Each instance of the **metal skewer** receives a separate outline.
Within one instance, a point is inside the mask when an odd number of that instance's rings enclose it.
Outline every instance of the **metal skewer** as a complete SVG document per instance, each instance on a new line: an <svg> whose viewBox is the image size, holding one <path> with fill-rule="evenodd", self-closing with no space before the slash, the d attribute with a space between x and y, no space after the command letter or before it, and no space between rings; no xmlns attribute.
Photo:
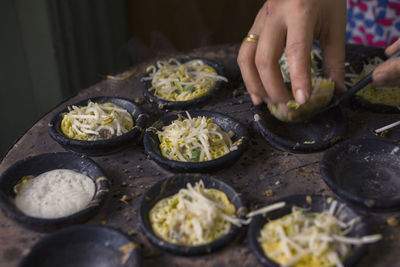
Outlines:
<svg viewBox="0 0 400 267"><path fill-rule="evenodd" d="M378 134L384 131L388 130L397 126L400 125L400 121L396 121L398 122L395 122L386 126L374 130L374 133Z"/></svg>

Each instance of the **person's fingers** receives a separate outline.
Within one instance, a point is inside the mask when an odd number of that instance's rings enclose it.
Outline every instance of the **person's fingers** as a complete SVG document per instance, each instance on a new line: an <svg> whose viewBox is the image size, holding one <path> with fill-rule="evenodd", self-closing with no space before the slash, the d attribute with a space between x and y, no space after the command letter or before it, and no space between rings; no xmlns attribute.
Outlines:
<svg viewBox="0 0 400 267"><path fill-rule="evenodd" d="M255 58L257 43L255 42L244 41L241 46L239 52L237 60L239 65L244 82L252 100L253 104L257 105L261 103L268 98L267 94L263 86L256 67L255 62ZM249 32L249 33L259 35L263 27L264 22L267 11L267 5L265 4L260 10L257 15L253 25Z"/></svg>
<svg viewBox="0 0 400 267"><path fill-rule="evenodd" d="M330 25L329 29L322 28L320 35L320 42L321 48L323 52L323 59L324 70L327 76L335 82L336 93L340 95L346 91L346 88L344 84L345 66L345 28L346 19L340 20L334 20L338 16L334 16L330 16L330 24L328 20L328 22ZM346 1L339 1L335 4L343 6L337 8L338 11L343 10L343 13L346 9Z"/></svg>
<svg viewBox="0 0 400 267"><path fill-rule="evenodd" d="M398 38L396 42L395 42L391 45L385 49L385 51L386 55L390 57L391 56L396 52L399 50L400 50L400 38Z"/></svg>
<svg viewBox="0 0 400 267"><path fill-rule="evenodd" d="M391 58L393 59L389 59L377 67L373 73L373 84L376 86L391 86L400 85L400 58Z"/></svg>
<svg viewBox="0 0 400 267"><path fill-rule="evenodd" d="M264 5L257 16L250 33L259 35L259 43L243 43L239 52L238 61L244 81L254 103L266 102L285 103L290 99L290 92L285 88L279 64L279 60L282 54L286 39L286 48L294 97L298 103L303 104L310 98L311 86L311 62L310 53L314 36L321 41L324 55L324 68L328 76L336 83L337 91L344 92L344 62L346 1L342 0L334 3L330 1L321 1L300 0L296 1L268 0Z"/></svg>
<svg viewBox="0 0 400 267"><path fill-rule="evenodd" d="M284 43L286 32L285 25L280 21L276 19L276 16L267 16L265 21L266 27L262 30L256 52L255 61L258 72L264 88L271 102L286 102L290 99L290 95L287 89L285 88L279 64L279 59L283 53Z"/></svg>
<svg viewBox="0 0 400 267"><path fill-rule="evenodd" d="M373 84L376 86L383 86L400 85L400 58L392 58L394 59L389 59L377 67L373 73ZM387 56L392 56L396 52L400 50L400 37L398 40L384 50Z"/></svg>
<svg viewBox="0 0 400 267"><path fill-rule="evenodd" d="M293 16L291 20L288 20L288 30L286 44L286 52L288 59L293 96L298 104L305 104L310 97L311 89L311 59L310 55L313 39L313 35L315 24L315 20L312 13L312 9L305 8L299 11L299 13Z"/></svg>
<svg viewBox="0 0 400 267"><path fill-rule="evenodd" d="M263 103L263 99L258 96L255 94L250 94L249 92L250 96L250 97L254 105L261 105L259 104Z"/></svg>
<svg viewBox="0 0 400 267"><path fill-rule="evenodd" d="M279 110L285 113L288 113L289 111L289 109L286 103L278 103Z"/></svg>
<svg viewBox="0 0 400 267"><path fill-rule="evenodd" d="M238 62L244 82L252 100L255 105L261 104L268 96L263 86L256 67L255 62L255 57L257 44L253 42L243 42L240 48L238 56Z"/></svg>

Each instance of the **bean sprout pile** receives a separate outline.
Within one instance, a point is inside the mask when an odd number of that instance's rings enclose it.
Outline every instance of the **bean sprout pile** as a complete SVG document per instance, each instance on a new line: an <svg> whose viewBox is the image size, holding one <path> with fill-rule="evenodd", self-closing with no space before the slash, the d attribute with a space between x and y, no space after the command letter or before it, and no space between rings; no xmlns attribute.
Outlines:
<svg viewBox="0 0 400 267"><path fill-rule="evenodd" d="M79 107L74 105L72 107L68 107L69 112L64 114L61 124L61 129L64 135L72 139L92 141L99 140L109 139L113 137L122 135L132 130L134 123L132 116L130 115L128 111L111 103L97 103L89 101L87 106L83 106Z"/></svg>
<svg viewBox="0 0 400 267"><path fill-rule="evenodd" d="M206 244L214 241L229 233L233 225L239 227L249 224L254 216L267 213L285 206L285 202L279 202L248 213L245 219L236 216L236 208L230 201L225 193L219 190L212 188L205 188L203 181L201 180L193 186L189 183L176 194L158 201L150 211L149 216L150 222L153 230L158 236L171 243L186 246L190 246Z"/></svg>
<svg viewBox="0 0 400 267"><path fill-rule="evenodd" d="M231 140L234 134L233 132L226 133L216 124L212 122L212 119L207 118L204 116L200 116L193 118L187 113L188 118L184 119L181 115L169 125L164 127L157 133L160 143L160 149L164 157L174 160L188 162L200 162L215 159L224 155L231 151L236 150L237 146Z"/></svg>
<svg viewBox="0 0 400 267"><path fill-rule="evenodd" d="M191 246L205 244L209 243L225 235L230 231L232 226L229 220L236 220L235 211L235 206L230 202L225 193L216 189L206 189L202 180L196 182L194 187L188 182L187 187L182 189L176 194L161 200L151 209L149 217L153 230L158 236L171 243L182 245Z"/></svg>
<svg viewBox="0 0 400 267"><path fill-rule="evenodd" d="M147 68L148 77L142 78L142 81L151 81L151 86L148 90L159 98L171 101L186 101L198 98L210 92L215 86L217 81L228 81L225 77L218 75L215 69L198 59L192 60L185 63L181 63L176 58L172 58L167 61L157 61L156 65L152 65Z"/></svg>
<svg viewBox="0 0 400 267"><path fill-rule="evenodd" d="M296 207L292 207L292 213L278 219L272 220L265 224L260 234L259 241L266 255L273 260L283 266L343 266L342 262L351 252L352 246L376 242L381 239L381 235L373 235L361 237L351 237L347 236L354 228L360 217L345 221L345 216L339 216L342 206L337 209L337 202L333 200L330 208L321 212L310 212L302 208Z"/></svg>

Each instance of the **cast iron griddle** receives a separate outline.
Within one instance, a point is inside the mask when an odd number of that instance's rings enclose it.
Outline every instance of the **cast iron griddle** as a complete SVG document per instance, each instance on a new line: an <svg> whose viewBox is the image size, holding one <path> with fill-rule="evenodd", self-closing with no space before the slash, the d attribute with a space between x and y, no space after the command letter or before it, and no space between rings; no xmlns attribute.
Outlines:
<svg viewBox="0 0 400 267"><path fill-rule="evenodd" d="M206 47L183 54L172 55L176 57L190 56L210 58L223 66L230 83L205 105L196 108L220 112L235 118L248 128L250 140L248 148L240 160L231 167L216 174L219 179L228 183L241 194L241 198L248 209L253 209L293 194L317 194L334 195L320 178L319 165L322 153L304 154L292 154L278 151L271 147L260 134L254 122L250 100L242 85L239 69L236 60L239 44L214 47ZM102 223L117 228L131 235L134 241L143 245L143 265L148 266L260 266L251 250L246 236L246 228L241 229L237 237L227 246L220 250L210 254L192 257L175 256L161 250L150 244L141 231L137 214L142 195L149 187L172 173L164 170L146 157L140 139L137 144L115 154L93 158L103 169L112 182L111 190L101 210L89 223L96 224ZM87 98L102 95L113 95L131 99L142 98L141 84L140 80L147 66L156 60L153 59L135 66L136 74L125 80L105 80L81 92L47 114L33 126L10 150L0 165L0 173L4 172L11 164L25 157L48 152L65 151L47 135L47 125L51 117L68 105ZM395 266L399 264L398 250L400 252L400 228L388 226L386 220L391 217L400 215L397 213L369 213L366 218L371 227L371 232L378 232L384 235L383 241L369 246L366 253L357 266ZM8 240L0 243L0 266L16 266L23 253L45 235L23 229L0 213L0 240ZM345 108L349 118L349 129L345 138L376 137L369 131L360 131L361 127L372 121L378 121L389 116L395 121L400 119L400 114L389 115L374 113L359 109ZM152 111L150 124L159 119L164 111ZM125 203L120 200L124 194L131 199ZM349 51L358 51L359 47L349 46ZM129 76L131 69L121 75ZM149 112L150 105L143 105Z"/></svg>

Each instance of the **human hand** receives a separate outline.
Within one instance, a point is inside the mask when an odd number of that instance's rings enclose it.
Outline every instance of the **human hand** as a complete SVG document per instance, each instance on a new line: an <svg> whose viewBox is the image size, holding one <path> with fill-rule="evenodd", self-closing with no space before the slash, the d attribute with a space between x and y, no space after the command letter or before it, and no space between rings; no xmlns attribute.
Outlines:
<svg viewBox="0 0 400 267"><path fill-rule="evenodd" d="M284 84L278 61L282 54L286 44L286 51L288 59L293 96L300 105L306 103L311 94L311 77L310 73L311 65L310 54L314 38L319 40L323 55L323 66L327 76L335 82L337 92L341 93L345 92L344 81L345 39L346 13L346 1L318 0L268 0L260 10L249 33L259 36L258 42L243 41L239 51L238 62L242 76L253 103L257 105L263 102L276 103L286 103L291 97Z"/></svg>
<svg viewBox="0 0 400 267"><path fill-rule="evenodd" d="M373 73L373 84L376 86L400 86L400 56L395 58L389 59L378 66ZM391 56L396 52L400 50L400 38L394 43L386 48L385 52L387 56Z"/></svg>

